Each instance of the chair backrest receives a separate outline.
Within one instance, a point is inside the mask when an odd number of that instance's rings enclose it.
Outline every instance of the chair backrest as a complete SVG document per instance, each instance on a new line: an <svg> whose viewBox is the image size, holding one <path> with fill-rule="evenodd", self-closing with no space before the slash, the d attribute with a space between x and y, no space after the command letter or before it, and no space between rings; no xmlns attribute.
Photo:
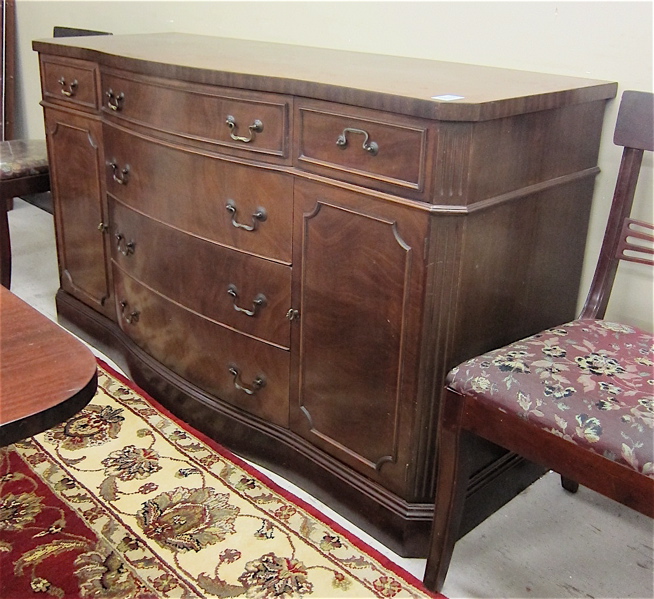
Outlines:
<svg viewBox="0 0 654 599"><path fill-rule="evenodd" d="M648 223L631 219L630 215L644 151L654 151L654 94L645 92L625 91L621 100L614 135L614 143L624 147L611 208L599 257L593 280L580 318L603 318L605 314L618 265L621 260L653 265L654 226Z"/></svg>
<svg viewBox="0 0 654 599"><path fill-rule="evenodd" d="M16 35L15 12L15 0L0 0L0 65L1 69L0 76L0 141L7 139L13 139L15 122L15 82L16 60Z"/></svg>
<svg viewBox="0 0 654 599"><path fill-rule="evenodd" d="M113 35L109 32L102 31L92 30L70 27L62 26L54 26L53 31L53 37L57 38L62 37L96 36L103 35Z"/></svg>

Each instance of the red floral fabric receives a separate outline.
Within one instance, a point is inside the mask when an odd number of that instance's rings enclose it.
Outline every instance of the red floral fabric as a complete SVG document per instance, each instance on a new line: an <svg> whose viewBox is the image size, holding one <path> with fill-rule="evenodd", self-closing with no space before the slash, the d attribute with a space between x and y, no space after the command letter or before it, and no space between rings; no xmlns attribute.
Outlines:
<svg viewBox="0 0 654 599"><path fill-rule="evenodd" d="M571 322L535 335L472 359L453 369L448 376L448 384L453 390L470 395L505 412L514 413L546 430L648 476L654 478L654 339L652 335L636 328L606 321L585 319Z"/></svg>

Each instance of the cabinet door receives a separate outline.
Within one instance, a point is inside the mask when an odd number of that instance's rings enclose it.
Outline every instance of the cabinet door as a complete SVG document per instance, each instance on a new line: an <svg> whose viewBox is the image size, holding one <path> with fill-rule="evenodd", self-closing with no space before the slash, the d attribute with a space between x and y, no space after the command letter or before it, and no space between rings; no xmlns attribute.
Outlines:
<svg viewBox="0 0 654 599"><path fill-rule="evenodd" d="M376 199L370 196L299 180L296 184L296 203L294 273L294 304L300 312L293 333L297 353L298 395L291 403L291 428L316 446L400 495L406 494L408 465L411 459L411 432L415 421L419 346L425 270L423 250L428 224L427 213L419 209Z"/></svg>
<svg viewBox="0 0 654 599"><path fill-rule="evenodd" d="M109 277L105 229L104 190L104 159L102 147L102 131L100 121L91 118L48 108L45 112L46 131L49 151L50 173L56 223L58 256L62 288L91 307L108 316L112 316L114 311L111 299L111 284Z"/></svg>

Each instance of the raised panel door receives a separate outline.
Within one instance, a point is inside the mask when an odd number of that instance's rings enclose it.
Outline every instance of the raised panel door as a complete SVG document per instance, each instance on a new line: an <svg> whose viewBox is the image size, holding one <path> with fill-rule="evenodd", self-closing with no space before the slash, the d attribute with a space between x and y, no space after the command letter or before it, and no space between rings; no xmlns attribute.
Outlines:
<svg viewBox="0 0 654 599"><path fill-rule="evenodd" d="M106 220L103 207L104 185L104 160L102 146L101 125L97 120L47 108L45 112L46 131L49 151L51 186L55 207L58 255L62 288L93 308L109 316L114 314L111 298L111 284L107 267L105 237Z"/></svg>
<svg viewBox="0 0 654 599"><path fill-rule="evenodd" d="M354 468L400 494L404 494L411 449L411 430L414 423L417 367L424 272L423 248L428 222L428 215L421 210L375 200L364 195L299 181L296 185L296 208L295 237L297 241L294 262L296 266L294 289L299 315L294 342L299 355L298 372L298 396L291 406L292 428L313 443Z"/></svg>

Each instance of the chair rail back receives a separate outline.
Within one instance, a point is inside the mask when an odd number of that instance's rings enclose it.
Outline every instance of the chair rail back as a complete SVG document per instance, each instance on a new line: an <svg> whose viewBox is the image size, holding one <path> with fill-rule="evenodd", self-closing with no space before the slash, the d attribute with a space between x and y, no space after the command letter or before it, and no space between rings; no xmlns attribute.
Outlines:
<svg viewBox="0 0 654 599"><path fill-rule="evenodd" d="M581 313L580 318L604 318L619 263L623 260L645 264L654 265L652 258L654 237L651 233L654 229L651 224L631 219L630 216L644 151L654 151L654 94L646 92L625 91L622 96L614 134L614 143L624 147L614 194L603 242L594 275L587 298Z"/></svg>
<svg viewBox="0 0 654 599"><path fill-rule="evenodd" d="M629 261L654 266L654 225L643 221L627 218L624 221L617 251L617 257L621 260Z"/></svg>

